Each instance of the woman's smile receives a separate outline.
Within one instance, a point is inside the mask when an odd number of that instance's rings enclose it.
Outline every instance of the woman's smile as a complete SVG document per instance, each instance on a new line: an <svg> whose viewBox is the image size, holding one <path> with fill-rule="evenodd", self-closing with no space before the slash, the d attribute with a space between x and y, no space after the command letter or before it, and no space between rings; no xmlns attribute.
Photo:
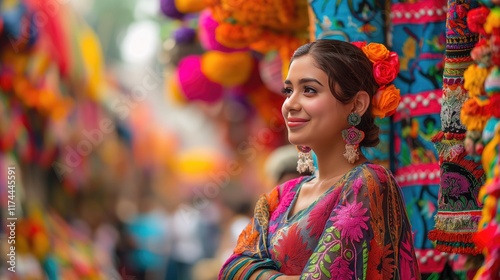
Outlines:
<svg viewBox="0 0 500 280"><path fill-rule="evenodd" d="M290 129L295 128L301 127L307 124L309 120L301 118L297 118L291 117L292 118L287 118L287 125Z"/></svg>

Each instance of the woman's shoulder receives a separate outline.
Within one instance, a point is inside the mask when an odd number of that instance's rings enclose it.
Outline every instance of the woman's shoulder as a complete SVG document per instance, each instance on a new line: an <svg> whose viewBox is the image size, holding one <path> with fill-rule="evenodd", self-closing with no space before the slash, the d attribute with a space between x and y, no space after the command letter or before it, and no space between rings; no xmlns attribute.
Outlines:
<svg viewBox="0 0 500 280"><path fill-rule="evenodd" d="M382 193L392 188L396 185L393 177L388 169L381 165L368 162L360 165L354 169L352 175L347 177L346 180L347 187L343 188L347 192L354 191L355 194L367 193Z"/></svg>
<svg viewBox="0 0 500 280"><path fill-rule="evenodd" d="M393 181L393 177L391 171L379 164L368 162L367 162L359 166L362 168L359 168L360 172L360 176L369 177L371 177L382 183L389 181Z"/></svg>

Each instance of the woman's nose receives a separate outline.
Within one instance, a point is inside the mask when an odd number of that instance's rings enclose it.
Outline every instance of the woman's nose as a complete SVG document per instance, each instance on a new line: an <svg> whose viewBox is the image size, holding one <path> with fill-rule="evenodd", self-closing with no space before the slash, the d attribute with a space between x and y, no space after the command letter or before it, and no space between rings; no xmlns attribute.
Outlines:
<svg viewBox="0 0 500 280"><path fill-rule="evenodd" d="M300 109L300 105L299 94L293 93L289 96L288 96L286 100L284 101L283 106L287 111L295 110L299 110Z"/></svg>

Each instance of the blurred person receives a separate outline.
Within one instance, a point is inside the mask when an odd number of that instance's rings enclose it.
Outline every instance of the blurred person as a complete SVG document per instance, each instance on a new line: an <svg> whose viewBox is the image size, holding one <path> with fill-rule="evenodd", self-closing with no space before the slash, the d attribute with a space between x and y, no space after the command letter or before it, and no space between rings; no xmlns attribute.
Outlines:
<svg viewBox="0 0 500 280"><path fill-rule="evenodd" d="M272 182L273 186L279 185L285 182L298 177L303 176L312 175L311 171L305 171L301 174L297 169L298 154L296 146L292 145L285 145L275 149L275 150L270 153L266 160L265 165L265 171L267 176Z"/></svg>
<svg viewBox="0 0 500 280"><path fill-rule="evenodd" d="M126 250L123 265L118 272L124 277L133 277L138 280L151 280L164 279L166 274L166 263L172 247L172 242L173 226L168 215L152 192L144 195L139 201L139 213L130 221L124 225L124 234Z"/></svg>
<svg viewBox="0 0 500 280"><path fill-rule="evenodd" d="M115 278L119 275L116 269L116 263L114 257L119 236L118 230L110 223L102 223L96 228L94 235L94 248L97 253L96 254L95 258L97 262L105 274L110 278Z"/></svg>
<svg viewBox="0 0 500 280"><path fill-rule="evenodd" d="M210 199L205 207L200 211L200 215L201 215L198 233L200 237L202 246L203 252L202 258L211 258L215 257L221 241L220 237L221 233L220 225L222 217L221 216L221 210L219 206L215 203L215 199Z"/></svg>
<svg viewBox="0 0 500 280"><path fill-rule="evenodd" d="M172 234L173 247L168 262L166 280L193 280L192 271L194 265L205 256L204 247L202 243L202 232L200 231L202 227L202 212L205 211L207 206L204 204L196 208L188 206L192 204L180 204L172 215Z"/></svg>
<svg viewBox="0 0 500 280"><path fill-rule="evenodd" d="M252 206L253 202L250 196L243 191L241 187L233 186L228 186L221 195L221 203L222 213L221 226L222 230L221 241L217 252L217 256L222 262L228 258L233 252L234 247L236 246L239 235L241 232L250 221L252 217Z"/></svg>
<svg viewBox="0 0 500 280"><path fill-rule="evenodd" d="M233 252L234 247L236 246L239 235L252 218L252 207L253 201L249 195L244 192L241 186L231 182L221 192L219 197L214 200L218 206L220 214L218 224L220 231L217 249L214 256L210 256L199 261L193 268L193 278L197 280L212 280L216 279L220 268L224 262ZM205 239L203 243L208 243Z"/></svg>
<svg viewBox="0 0 500 280"><path fill-rule="evenodd" d="M391 85L399 70L397 55L390 52L381 44L350 43L334 40L319 40L299 47L292 56L283 90L286 98L282 106L282 113L288 129L288 140L300 149L298 167L299 171L314 171L311 149L316 153L318 170L312 175L286 181L258 199L253 219L241 234L233 254L220 269L219 279L281 280L290 279L419 279L420 275L413 245L412 233L401 190L391 173L382 166L368 162L359 147L374 147L379 141L379 130L374 121L374 117L384 117L391 114L398 107L400 92ZM383 64L384 72L379 68L373 69Z"/></svg>

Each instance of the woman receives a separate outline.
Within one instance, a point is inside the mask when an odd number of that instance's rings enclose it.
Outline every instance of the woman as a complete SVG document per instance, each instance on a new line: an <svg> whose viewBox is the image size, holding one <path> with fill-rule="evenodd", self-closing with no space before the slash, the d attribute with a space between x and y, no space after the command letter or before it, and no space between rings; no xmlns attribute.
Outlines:
<svg viewBox="0 0 500 280"><path fill-rule="evenodd" d="M278 186L258 200L253 220L241 234L234 252L221 269L219 279L401 279L420 279L418 265L415 256L411 228L400 189L391 174L381 166L368 162L360 151L360 147L374 147L379 141L379 129L374 123L374 116L383 117L392 113L399 103L399 93L390 83L396 77L399 67L397 56L380 44L354 44L333 40L322 40L304 45L296 50L291 60L283 91L287 97L281 109L288 128L288 140L299 147L299 170L313 169L309 151L313 149L317 157L317 168L315 175L295 179Z"/></svg>

